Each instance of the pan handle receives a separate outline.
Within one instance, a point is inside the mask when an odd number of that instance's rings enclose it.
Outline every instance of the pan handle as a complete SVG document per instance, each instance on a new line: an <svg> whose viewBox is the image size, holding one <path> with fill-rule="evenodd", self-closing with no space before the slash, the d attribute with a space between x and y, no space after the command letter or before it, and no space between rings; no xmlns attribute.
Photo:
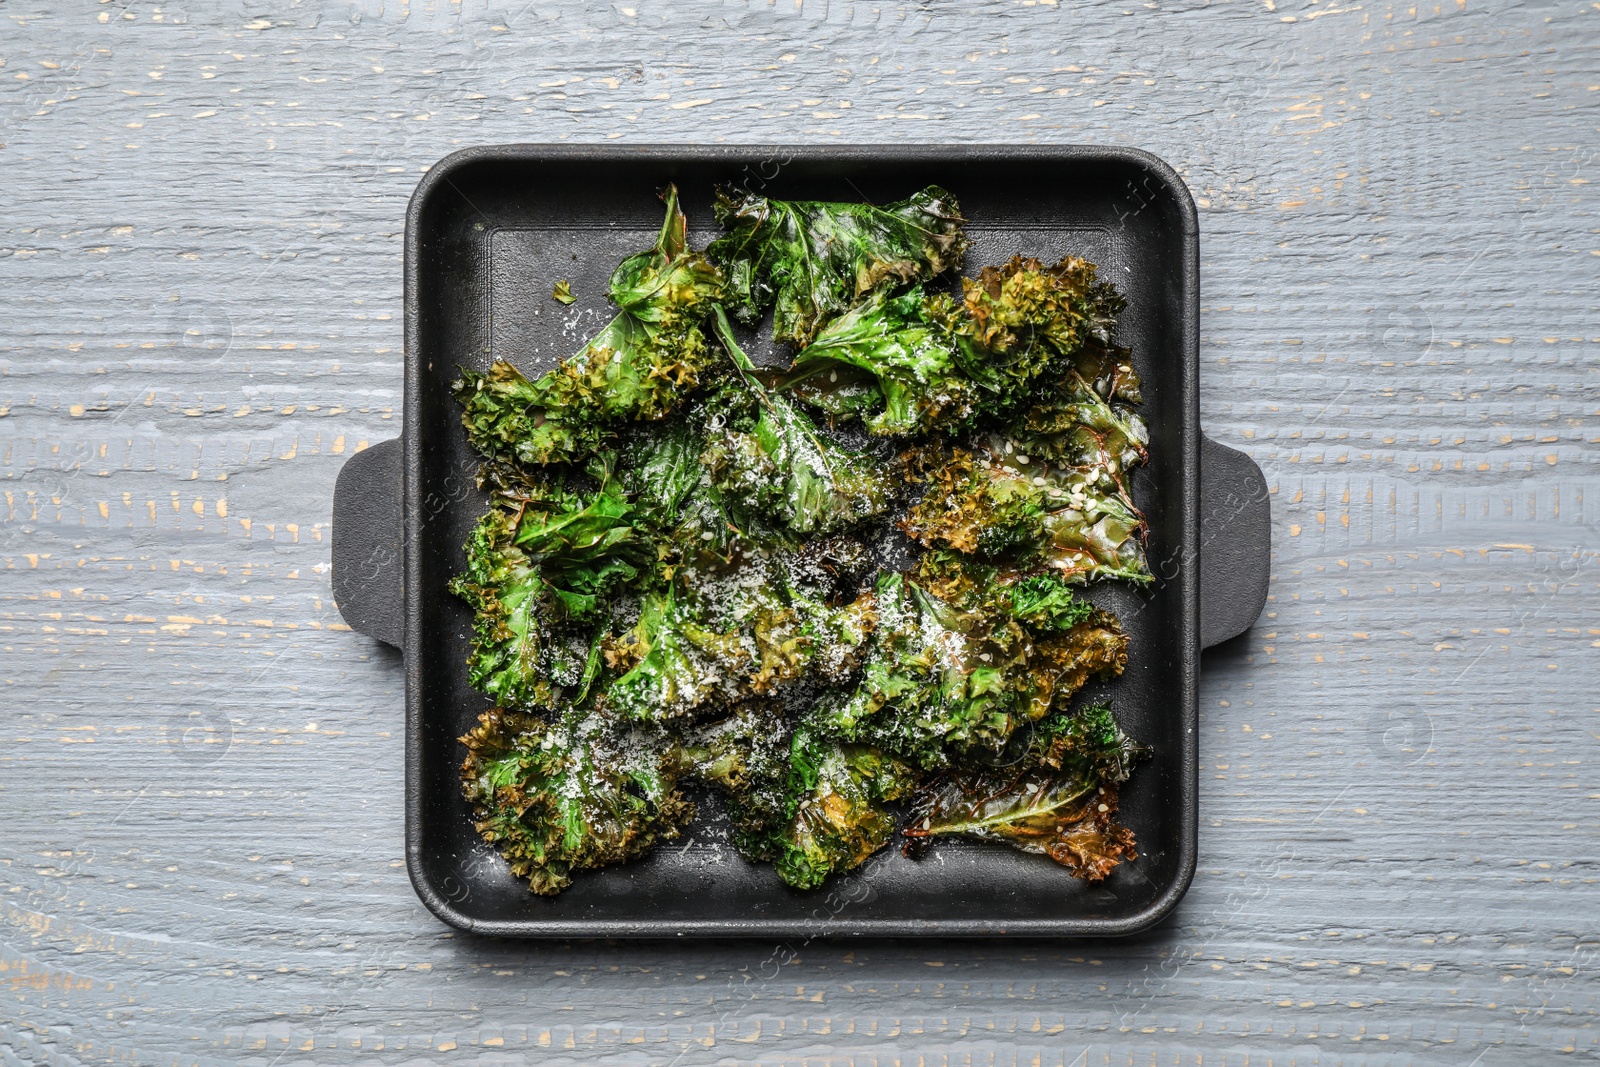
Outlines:
<svg viewBox="0 0 1600 1067"><path fill-rule="evenodd" d="M404 643L404 577L402 503L403 483L402 440L386 440L355 454L342 466L334 488L332 538L332 583L334 599L346 623L353 629L402 650Z"/></svg>
<svg viewBox="0 0 1600 1067"><path fill-rule="evenodd" d="M1259 466L1246 454L1202 436L1200 457L1201 477L1201 647L1211 647L1245 632L1252 626L1265 606L1268 589L1271 541L1271 519L1268 487Z"/></svg>

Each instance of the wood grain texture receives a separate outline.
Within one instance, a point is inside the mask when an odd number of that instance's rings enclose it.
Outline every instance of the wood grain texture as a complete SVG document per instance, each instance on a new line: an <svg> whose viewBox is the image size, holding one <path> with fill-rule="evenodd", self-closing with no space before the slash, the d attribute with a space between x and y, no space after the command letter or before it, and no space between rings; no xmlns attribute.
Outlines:
<svg viewBox="0 0 1600 1067"><path fill-rule="evenodd" d="M985 3L962 6L796 0L679 4L305 2L1 2L0 14L0 693L0 1064L617 1063L1204 1065L1550 1063L1599 1053L1600 651L1600 294L1598 4L1576 3ZM1180 170L1202 208L1203 413L1209 434L1256 457L1275 493L1272 601L1254 632L1207 655L1202 692L1202 869L1174 920L1137 940L1101 944L508 944L455 936L422 911L402 870L399 658L340 624L328 576L330 492L344 458L399 431L402 209L420 174L454 147L494 141L1099 142L1146 147Z"/></svg>

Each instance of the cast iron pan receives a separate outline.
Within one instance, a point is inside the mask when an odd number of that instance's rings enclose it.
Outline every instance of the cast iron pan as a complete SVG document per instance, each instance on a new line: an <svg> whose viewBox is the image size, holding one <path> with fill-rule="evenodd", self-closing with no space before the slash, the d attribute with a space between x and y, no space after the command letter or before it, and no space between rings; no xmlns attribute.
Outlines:
<svg viewBox="0 0 1600 1067"><path fill-rule="evenodd" d="M1197 685L1201 649L1244 632L1258 616L1267 592L1270 514L1265 480L1249 457L1202 437L1198 421L1198 231L1193 202L1178 176L1158 158L1136 150L1086 147L829 147L781 148L509 146L468 149L442 160L421 182L410 204L406 233L404 435L356 454L339 474L334 503L334 596L351 627L405 651L407 723L407 853L410 876L424 903L447 924L481 933L526 936L1067 936L1127 934L1152 926L1172 909L1190 884L1196 857ZM1154 749L1121 794L1121 817L1137 833L1139 858L1099 885L1080 882L1046 859L979 842L941 841L919 862L891 848L816 892L791 891L767 866L747 863L732 850L713 798L704 799L695 832L639 861L581 876L556 899L533 896L474 831L457 780L461 736L489 703L465 682L471 612L445 586L463 564L461 545L486 503L471 482L475 464L448 388L460 365L481 369L502 355L532 376L578 348L609 316L604 284L616 262L652 242L662 214L656 193L668 180L679 184L695 248L714 236L711 190L730 181L775 197L892 201L934 182L955 193L970 223L969 273L1020 252L1051 262L1068 252L1092 259L1129 299L1116 338L1133 349L1143 382L1152 461L1137 472L1132 487L1150 522L1149 556L1158 579L1144 592L1109 582L1089 588L1091 599L1117 613L1132 639L1126 674L1101 688L1130 734ZM579 303L563 308L548 295L558 279L568 278ZM762 332L751 336L753 359L784 359Z"/></svg>

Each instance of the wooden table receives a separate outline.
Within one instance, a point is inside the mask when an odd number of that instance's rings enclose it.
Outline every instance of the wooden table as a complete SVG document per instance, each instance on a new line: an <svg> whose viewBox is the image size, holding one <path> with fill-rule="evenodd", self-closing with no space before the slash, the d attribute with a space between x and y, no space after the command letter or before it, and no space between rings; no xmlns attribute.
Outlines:
<svg viewBox="0 0 1600 1067"><path fill-rule="evenodd" d="M1046 0L972 6L795 1L663 6L372 0L287 3L116 1L0 4L0 543L0 694L0 1064L573 1063L1534 1064L1600 1051L1600 890L1597 886L1600 637L1597 204L1600 4L1101 4L1083 12ZM451 149L480 142L1098 142L1146 147L1180 170L1202 208L1204 420L1209 434L1256 457L1274 490L1273 596L1256 630L1205 659L1200 873L1173 921L1119 943L519 944L458 937L422 910L401 866L401 666L396 655L345 628L329 596L329 495L345 458L399 432L402 210L421 173Z"/></svg>

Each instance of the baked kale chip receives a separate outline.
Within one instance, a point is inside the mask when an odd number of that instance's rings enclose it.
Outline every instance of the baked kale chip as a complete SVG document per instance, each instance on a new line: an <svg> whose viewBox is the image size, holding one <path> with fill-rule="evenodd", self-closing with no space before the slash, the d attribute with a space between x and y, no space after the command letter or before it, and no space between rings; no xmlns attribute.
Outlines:
<svg viewBox="0 0 1600 1067"><path fill-rule="evenodd" d="M533 892L552 896L568 886L573 872L631 859L658 841L673 840L693 817L693 808L676 790L676 758L661 737L623 728L596 715L570 711L553 724L526 714L497 709L482 716L477 726L460 739L469 752L461 768L461 779L478 831L507 858L515 875L527 879Z"/></svg>
<svg viewBox="0 0 1600 1067"><path fill-rule="evenodd" d="M910 435L939 430L951 435L970 430L978 421L1004 422L1026 409L1039 408L1035 418L1047 427L1060 423L1059 396L1085 391L1101 402L1137 402L1139 380L1109 337L1123 299L1085 261L1069 257L1051 267L1018 256L1001 268L984 268L977 279L964 279L962 300L915 285L896 293L881 290L832 321L797 356L781 384L834 418L861 418L874 435Z"/></svg>
<svg viewBox="0 0 1600 1067"><path fill-rule="evenodd" d="M1127 639L1111 615L1091 609L1076 622L1044 637L1018 619L1013 585L1003 584L995 574L983 585L940 580L938 563L910 577L893 573L880 579L876 593L877 621L859 680L853 691L838 691L820 702L815 714L819 727L839 738L874 745L929 771L965 760L989 760L1004 752L1018 729L1062 706L1094 675L1120 675L1127 660ZM942 586L954 599L943 599L932 590Z"/></svg>
<svg viewBox="0 0 1600 1067"><path fill-rule="evenodd" d="M452 579L450 588L475 610L474 638L468 665L470 683L502 704L515 707L554 706L562 683L579 684L590 672L574 677L574 654L565 638L598 616L603 598L641 574L651 553L633 525L631 508L614 480L607 479L591 497L561 490L523 499L516 508L499 503L481 518L466 546L468 568ZM585 649L593 645L592 638L578 638ZM584 653L582 662L586 668L591 655Z"/></svg>
<svg viewBox="0 0 1600 1067"><path fill-rule="evenodd" d="M883 515L904 483L904 473L864 453L842 448L825 440L808 415L789 400L764 388L756 377L756 368L736 342L724 313L718 307L714 321L716 332L733 364L759 405L759 417L749 433L731 431L702 457L720 489L759 510L794 533L804 535L832 533Z"/></svg>
<svg viewBox="0 0 1600 1067"><path fill-rule="evenodd" d="M870 746L837 742L802 725L791 741L790 770L783 824L773 836L774 868L786 884L801 889L816 888L832 873L857 866L891 841L898 819L886 804L907 796L916 784L916 772L911 766Z"/></svg>
<svg viewBox="0 0 1600 1067"><path fill-rule="evenodd" d="M485 374L463 369L453 391L463 407L463 422L474 446L488 457L508 457L527 464L544 464L582 457L593 450L617 422L659 419L677 408L717 356L701 328L704 317L722 293L722 275L705 254L688 250L685 217L679 208L677 188L669 185L663 194L668 210L654 247L620 263L610 279L609 296L620 312L581 350L532 382L504 360L496 360Z"/></svg>
<svg viewBox="0 0 1600 1067"><path fill-rule="evenodd" d="M621 675L606 684L599 699L615 715L626 720L668 723L726 710L752 698L779 695L808 674L820 678L846 678L864 655L866 642L875 622L876 601L866 593L836 605L807 586L792 568L792 556L783 550L758 555L737 547L728 558L708 549L681 559L665 587L643 596L636 623L604 644L606 663Z"/></svg>
<svg viewBox="0 0 1600 1067"><path fill-rule="evenodd" d="M822 327L873 291L932 277L961 262L967 243L959 208L952 195L932 185L906 199L880 207L868 204L776 200L726 189L718 192L714 213L729 232L708 246L707 254L726 274L726 308L743 323L753 326L768 307L774 307L773 334L775 340L807 345Z"/></svg>
<svg viewBox="0 0 1600 1067"><path fill-rule="evenodd" d="M1133 833L1116 820L1118 792L1142 750L1127 738L1111 715L1109 704L1093 705L1075 715L1059 715L1038 726L1019 763L1001 766L954 769L928 781L916 796L906 821L907 853L915 856L933 836L956 834L1005 842L1023 851L1044 854L1091 882L1106 878L1119 863L1136 859Z"/></svg>
<svg viewBox="0 0 1600 1067"><path fill-rule="evenodd" d="M879 292L833 321L796 358L781 383L806 402L837 418L861 417L872 434L905 435L944 425L966 425L984 398L980 389L960 368L954 335L928 314L928 301L919 285L897 295Z"/></svg>
<svg viewBox="0 0 1600 1067"><path fill-rule="evenodd" d="M1147 583L1152 578L1144 551L1145 521L1132 505L1119 479L1103 466L1062 466L1024 452L1010 438L995 436L982 439L974 451L955 450L945 464L930 477L928 493L910 512L902 529L929 547L946 547L984 559L1016 561L1019 565L1046 567L1072 583L1109 577Z"/></svg>

